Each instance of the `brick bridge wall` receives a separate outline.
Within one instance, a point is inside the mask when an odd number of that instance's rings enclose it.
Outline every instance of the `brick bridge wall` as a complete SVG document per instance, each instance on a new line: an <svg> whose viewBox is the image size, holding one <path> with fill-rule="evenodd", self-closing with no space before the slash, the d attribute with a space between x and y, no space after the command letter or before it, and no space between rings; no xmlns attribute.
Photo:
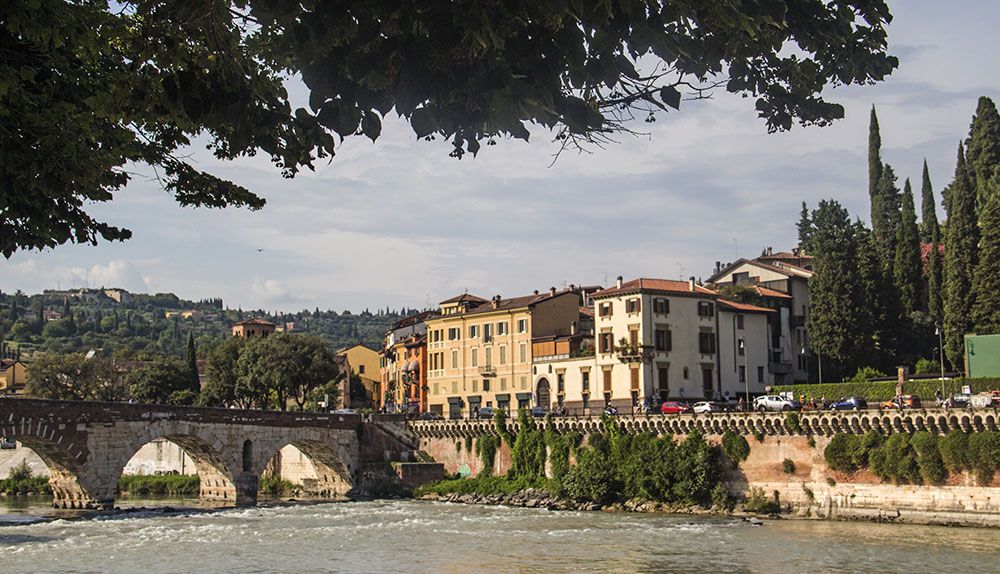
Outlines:
<svg viewBox="0 0 1000 574"><path fill-rule="evenodd" d="M127 463L142 446L161 438L178 444L192 457L201 480L201 498L228 501L241 505L255 503L259 477L271 459L286 445L293 445L311 459L317 475L313 495L340 496L350 493L363 463L405 458L405 423L386 417L376 426L363 422L359 415L258 411L112 403L0 399L0 435L18 441L37 453L49 468L55 506L75 508L107 507L113 504L117 481ZM364 441L381 443L377 452L362 448Z"/></svg>
<svg viewBox="0 0 1000 574"><path fill-rule="evenodd" d="M752 487L760 488L769 495L777 492L781 501L815 515L887 519L918 522L976 524L1000 526L1000 487L979 486L970 475L951 476L946 485L934 486L883 484L866 470L849 475L830 470L822 453L835 433L860 434L874 428L889 434L925 430L942 433L959 428L967 432L997 431L1000 423L1000 412L993 410L946 410L865 412L803 412L798 415L799 429L790 429L789 420L784 414L724 413L705 415L677 415L621 416L616 420L625 432L644 432L680 436L697 429L705 433L708 441L718 442L727 428L747 436L751 448L750 457L736 468L727 470L726 481L732 494L742 496ZM497 433L493 421L464 420L460 421L422 421L411 424L420 439L420 447L452 473L467 465L472 475L479 474L482 465L474 447L467 449L466 440ZM560 432L575 431L585 435L601 430L600 418L554 418L555 428ZM498 451L494 473L505 473L510 467L509 451L504 444ZM793 473L784 473L784 459L792 460L796 466ZM516 421L508 421L511 431L516 433L519 426ZM763 442L750 436L754 431L763 437ZM996 476L991 484L999 484Z"/></svg>

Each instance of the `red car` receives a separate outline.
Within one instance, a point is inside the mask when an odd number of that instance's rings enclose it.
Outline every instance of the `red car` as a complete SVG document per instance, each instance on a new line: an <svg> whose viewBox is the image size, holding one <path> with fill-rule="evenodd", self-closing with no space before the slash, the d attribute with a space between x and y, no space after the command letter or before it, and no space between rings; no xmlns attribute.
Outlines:
<svg viewBox="0 0 1000 574"><path fill-rule="evenodd" d="M693 412L689 405L679 402L670 401L662 403L661 407L661 414L685 414Z"/></svg>

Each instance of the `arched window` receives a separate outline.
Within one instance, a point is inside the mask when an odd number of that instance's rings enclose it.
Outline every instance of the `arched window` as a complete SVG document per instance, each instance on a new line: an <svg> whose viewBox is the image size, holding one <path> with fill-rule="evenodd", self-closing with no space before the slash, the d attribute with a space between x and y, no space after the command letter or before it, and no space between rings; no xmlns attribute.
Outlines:
<svg viewBox="0 0 1000 574"><path fill-rule="evenodd" d="M243 444L242 453L242 470L245 471L253 471L253 444L251 440L245 440Z"/></svg>

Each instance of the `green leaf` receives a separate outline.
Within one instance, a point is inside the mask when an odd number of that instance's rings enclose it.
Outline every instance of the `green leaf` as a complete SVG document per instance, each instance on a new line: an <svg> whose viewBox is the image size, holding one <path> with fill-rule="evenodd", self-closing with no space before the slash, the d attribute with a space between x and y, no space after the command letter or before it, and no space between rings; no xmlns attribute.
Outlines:
<svg viewBox="0 0 1000 574"><path fill-rule="evenodd" d="M427 136L434 132L437 128L437 122L429 109L425 107L421 107L414 110L410 117L410 122L412 127L418 138L422 138Z"/></svg>
<svg viewBox="0 0 1000 574"><path fill-rule="evenodd" d="M369 138L374 142L380 135L382 127L381 120L376 112L370 110L366 112L362 121L362 130L365 136Z"/></svg>

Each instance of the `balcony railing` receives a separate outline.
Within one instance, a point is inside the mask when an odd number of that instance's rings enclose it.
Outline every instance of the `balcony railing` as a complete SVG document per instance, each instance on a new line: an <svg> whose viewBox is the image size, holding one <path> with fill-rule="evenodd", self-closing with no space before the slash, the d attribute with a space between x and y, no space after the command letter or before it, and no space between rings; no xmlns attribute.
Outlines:
<svg viewBox="0 0 1000 574"><path fill-rule="evenodd" d="M483 366L479 367L479 372L480 376L487 377L496 377L496 371L495 367L491 365L486 365L488 366Z"/></svg>
<svg viewBox="0 0 1000 574"><path fill-rule="evenodd" d="M615 348L616 357L623 363L631 363L642 362L650 359L656 353L651 345L640 345L622 344Z"/></svg>

